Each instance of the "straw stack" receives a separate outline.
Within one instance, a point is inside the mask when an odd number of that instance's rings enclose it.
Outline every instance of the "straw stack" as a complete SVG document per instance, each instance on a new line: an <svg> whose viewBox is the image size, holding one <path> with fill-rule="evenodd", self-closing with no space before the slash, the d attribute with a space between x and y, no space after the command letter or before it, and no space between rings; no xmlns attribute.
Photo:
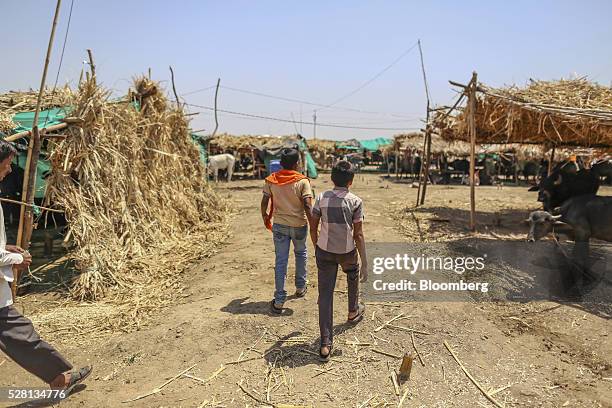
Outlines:
<svg viewBox="0 0 612 408"><path fill-rule="evenodd" d="M68 137L53 148L50 157L52 173L48 181L47 201L65 210L73 245L72 255L80 272L74 279L71 289L73 297L80 300L110 300L124 306L123 312L130 311L121 322L130 325L141 316L171 300L179 287L179 273L199 258L208 256L224 237L226 206L207 184L197 149L190 140L188 124L182 111L171 107L157 84L143 77L135 81L135 89L130 95L132 103L109 103L109 92L96 86L93 80L84 81L72 99L72 116L80 119L64 130Z"/></svg>

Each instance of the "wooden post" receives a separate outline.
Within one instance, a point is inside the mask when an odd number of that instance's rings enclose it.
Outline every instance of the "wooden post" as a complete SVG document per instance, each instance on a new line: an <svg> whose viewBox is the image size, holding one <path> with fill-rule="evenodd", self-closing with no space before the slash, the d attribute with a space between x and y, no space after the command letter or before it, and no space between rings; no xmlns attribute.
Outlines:
<svg viewBox="0 0 612 408"><path fill-rule="evenodd" d="M547 175L550 176L552 172L553 167L553 163L555 154L555 150L556 146L554 145L553 145L550 156L549 162L548 164Z"/></svg>
<svg viewBox="0 0 612 408"><path fill-rule="evenodd" d="M468 92L469 120L470 146L470 165L469 169L470 185L470 231L476 231L475 216L475 156L476 134L475 116L476 110L476 99L477 77L477 73L474 71Z"/></svg>
<svg viewBox="0 0 612 408"><path fill-rule="evenodd" d="M55 12L44 65L43 72L34 115L32 133L28 147L28 151L24 173L23 186L21 200L27 204L32 205L34 201L35 189L36 172L40 150L40 136L38 128L38 121L50 58L53 46L53 42L61 5L61 0L57 0ZM29 242L32 234L33 216L33 211L32 207L25 204L21 206L17 241L17 245L26 250L29 248ZM19 271L15 271L14 280L12 284L12 291L14 299L19 281Z"/></svg>
<svg viewBox="0 0 612 408"><path fill-rule="evenodd" d="M425 133L424 138L423 147L421 153L421 165L419 169L419 176L418 174L419 179L418 186L416 203L415 207L419 206L422 188L423 177L425 161L425 153L427 149L427 137Z"/></svg>
<svg viewBox="0 0 612 408"><path fill-rule="evenodd" d="M429 124L429 105L427 108L428 111L427 116L427 121L425 137L426 141L426 149L425 156L423 159L424 166L423 173L424 173L423 180L423 185L420 202L420 205L423 205L425 201L426 191L428 182L430 162L431 158L431 130Z"/></svg>
<svg viewBox="0 0 612 408"><path fill-rule="evenodd" d="M399 147L396 147L395 154L395 164L396 182L399 178L399 157L400 151Z"/></svg>
<svg viewBox="0 0 612 408"><path fill-rule="evenodd" d="M425 197L429 173L430 155L431 147L430 149L431 139L429 130L430 99L426 74L421 43L419 38L418 44L420 59L427 103L426 106L426 127L424 145L422 153L421 166L419 177L419 188L417 194L417 207L420 199L420 205L424 204ZM421 190L421 182L423 186Z"/></svg>
<svg viewBox="0 0 612 408"><path fill-rule="evenodd" d="M389 154L387 150L385 153L385 157L387 169L388 178L390 178L389 158Z"/></svg>
<svg viewBox="0 0 612 408"><path fill-rule="evenodd" d="M92 79L94 82L95 85L96 83L96 79L95 66L91 49L87 49L87 53L88 53L90 67L92 75Z"/></svg>
<svg viewBox="0 0 612 408"><path fill-rule="evenodd" d="M220 83L220 79L219 77L216 86L214 102L214 109L215 127L212 134L212 138L214 138L218 129L218 123L217 108L218 94Z"/></svg>
<svg viewBox="0 0 612 408"><path fill-rule="evenodd" d="M171 75L171 82L174 95L176 100L177 108L178 109L180 109L180 102L179 97L177 93L175 85L175 81L173 69L170 65L169 67ZM149 70L149 74L150 76L150 72Z"/></svg>

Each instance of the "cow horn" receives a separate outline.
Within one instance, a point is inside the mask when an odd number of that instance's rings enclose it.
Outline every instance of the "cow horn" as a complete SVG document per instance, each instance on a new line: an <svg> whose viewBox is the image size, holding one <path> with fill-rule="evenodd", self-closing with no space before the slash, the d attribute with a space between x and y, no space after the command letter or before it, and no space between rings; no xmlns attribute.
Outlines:
<svg viewBox="0 0 612 408"><path fill-rule="evenodd" d="M561 219L562 217L562 215L551 215L552 219L556 221L557 220Z"/></svg>

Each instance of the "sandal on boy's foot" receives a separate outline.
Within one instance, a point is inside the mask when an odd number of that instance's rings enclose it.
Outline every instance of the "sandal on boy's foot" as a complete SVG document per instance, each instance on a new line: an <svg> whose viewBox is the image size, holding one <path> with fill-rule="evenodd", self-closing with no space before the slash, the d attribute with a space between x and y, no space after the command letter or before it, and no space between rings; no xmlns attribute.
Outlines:
<svg viewBox="0 0 612 408"><path fill-rule="evenodd" d="M65 397L69 396L76 386L81 383L90 375L93 370L93 366L88 366L81 368L77 371L72 371L70 374L70 379L68 384L65 390Z"/></svg>
<svg viewBox="0 0 612 408"><path fill-rule="evenodd" d="M324 345L325 346L321 346L319 352L319 360L322 362L328 362L330 361L333 347ZM327 347L328 348L328 352L327 354L323 354L321 350L323 347Z"/></svg>
<svg viewBox="0 0 612 408"><path fill-rule="evenodd" d="M301 298L305 296L307 292L307 286L306 286L302 288L296 288L295 297L297 298Z"/></svg>
<svg viewBox="0 0 612 408"><path fill-rule="evenodd" d="M363 319L365 311L365 306L363 303L359 303L358 306L357 314L353 317L346 320L350 323L351 323L355 324L359 322Z"/></svg>
<svg viewBox="0 0 612 408"><path fill-rule="evenodd" d="M279 308L274 300L273 299L270 303L270 308L272 313L279 314L281 314L283 310L283 304L281 304Z"/></svg>

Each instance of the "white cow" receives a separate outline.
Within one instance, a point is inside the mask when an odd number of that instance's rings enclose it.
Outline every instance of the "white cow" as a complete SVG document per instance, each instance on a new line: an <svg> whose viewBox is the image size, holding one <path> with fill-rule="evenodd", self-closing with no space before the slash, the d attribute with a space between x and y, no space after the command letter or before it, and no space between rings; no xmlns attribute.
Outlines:
<svg viewBox="0 0 612 408"><path fill-rule="evenodd" d="M227 170L227 182L231 181L232 175L234 169L234 165L236 160L232 154L221 154L217 155L209 156L207 170L207 174L214 174L214 181L218 183L218 173L220 169Z"/></svg>

